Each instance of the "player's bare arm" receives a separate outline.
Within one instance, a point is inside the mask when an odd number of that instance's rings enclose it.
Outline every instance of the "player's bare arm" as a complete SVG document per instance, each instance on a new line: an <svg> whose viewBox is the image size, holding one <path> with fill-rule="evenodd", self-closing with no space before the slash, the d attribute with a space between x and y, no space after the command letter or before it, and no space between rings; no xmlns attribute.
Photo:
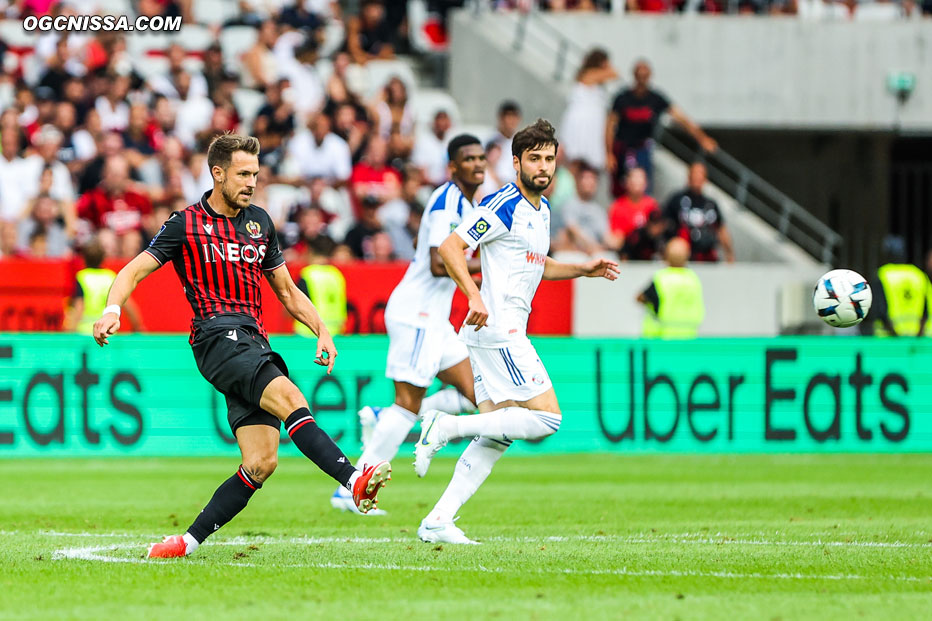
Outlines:
<svg viewBox="0 0 932 621"><path fill-rule="evenodd" d="M562 280L583 277L599 277L614 281L620 272L617 261L605 259L594 259L584 263L563 263L547 257L545 263L543 279L548 280Z"/></svg>
<svg viewBox="0 0 932 621"><path fill-rule="evenodd" d="M486 325L489 314L481 298L479 288L471 277L464 251L468 246L464 240L455 233L451 233L438 249L440 255L450 276L457 284L459 288L467 297L469 310L465 323L469 325L475 325L477 331Z"/></svg>
<svg viewBox="0 0 932 621"><path fill-rule="evenodd" d="M117 332L120 326L118 309L125 304L131 294L143 279L160 267L159 262L151 255L146 252L142 252L120 270L109 292L107 300L107 308L102 317L95 322L93 329L93 336L98 345L103 346L109 343L108 338ZM113 306L117 307L113 311L109 311Z"/></svg>
<svg viewBox="0 0 932 621"><path fill-rule="evenodd" d="M450 277L443 260L437 247L432 247L429 249L430 255L430 270L433 275L439 277ZM468 270L470 274L477 274L481 272L481 261L477 258L471 258L466 261Z"/></svg>
<svg viewBox="0 0 932 621"><path fill-rule="evenodd" d="M273 270L265 273L267 279L276 295L288 312L298 321L305 325L316 335L318 340L314 363L327 367L327 374L331 373L334 365L337 352L331 336L311 301L295 284L285 264Z"/></svg>

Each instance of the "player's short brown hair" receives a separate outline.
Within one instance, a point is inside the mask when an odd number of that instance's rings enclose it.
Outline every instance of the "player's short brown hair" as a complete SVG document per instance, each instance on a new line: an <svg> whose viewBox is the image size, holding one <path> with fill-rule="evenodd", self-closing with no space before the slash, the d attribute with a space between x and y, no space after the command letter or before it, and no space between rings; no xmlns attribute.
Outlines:
<svg viewBox="0 0 932 621"><path fill-rule="evenodd" d="M232 133L225 133L214 138L209 145L207 152L207 159L210 170L215 166L218 166L225 170L231 165L233 152L243 151L252 155L259 155L260 145L258 139L252 136L248 136Z"/></svg>
<svg viewBox="0 0 932 621"><path fill-rule="evenodd" d="M516 133L513 138L512 145L512 154L520 159L524 151L533 150L553 145L556 152L559 144L555 136L555 130L551 123L544 119L538 118L536 122L524 128Z"/></svg>

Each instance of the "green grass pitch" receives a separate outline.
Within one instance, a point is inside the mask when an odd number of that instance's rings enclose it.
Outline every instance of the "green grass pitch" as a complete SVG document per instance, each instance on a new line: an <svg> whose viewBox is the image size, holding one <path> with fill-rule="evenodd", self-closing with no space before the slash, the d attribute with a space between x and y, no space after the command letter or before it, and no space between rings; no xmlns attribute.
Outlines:
<svg viewBox="0 0 932 621"><path fill-rule="evenodd" d="M0 524L0 618L5 619L442 619L846 619L929 619L932 611L932 455L625 456L504 457L478 494L462 509L459 525L482 546L425 545L416 538L417 524L445 488L455 461L450 457L438 460L424 480L415 478L407 452L395 459L393 480L379 502L391 515L375 519L337 513L328 506L333 484L307 461L287 458L243 513L186 560L146 561L146 544L166 534L181 534L221 481L235 472L236 459L1 460Z"/></svg>

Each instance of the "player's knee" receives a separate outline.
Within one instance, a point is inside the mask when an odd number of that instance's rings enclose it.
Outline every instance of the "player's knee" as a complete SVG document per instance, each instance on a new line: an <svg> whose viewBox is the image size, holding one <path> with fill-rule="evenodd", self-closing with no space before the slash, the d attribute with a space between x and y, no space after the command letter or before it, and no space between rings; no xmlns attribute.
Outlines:
<svg viewBox="0 0 932 621"><path fill-rule="evenodd" d="M278 463L278 459L276 454L256 456L244 461L244 469L261 484L270 477L274 472Z"/></svg>

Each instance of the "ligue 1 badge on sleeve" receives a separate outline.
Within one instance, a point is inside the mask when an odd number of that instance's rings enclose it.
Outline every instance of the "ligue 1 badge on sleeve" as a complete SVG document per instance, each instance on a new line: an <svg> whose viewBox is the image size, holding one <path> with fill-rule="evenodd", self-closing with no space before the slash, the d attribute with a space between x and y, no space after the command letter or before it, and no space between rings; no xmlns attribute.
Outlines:
<svg viewBox="0 0 932 621"><path fill-rule="evenodd" d="M475 240L478 241L489 229L489 223L483 218L479 218L475 224L468 230L468 234Z"/></svg>
<svg viewBox="0 0 932 621"><path fill-rule="evenodd" d="M247 232L250 238L257 239L261 237L261 226L257 222L250 220L245 226Z"/></svg>

